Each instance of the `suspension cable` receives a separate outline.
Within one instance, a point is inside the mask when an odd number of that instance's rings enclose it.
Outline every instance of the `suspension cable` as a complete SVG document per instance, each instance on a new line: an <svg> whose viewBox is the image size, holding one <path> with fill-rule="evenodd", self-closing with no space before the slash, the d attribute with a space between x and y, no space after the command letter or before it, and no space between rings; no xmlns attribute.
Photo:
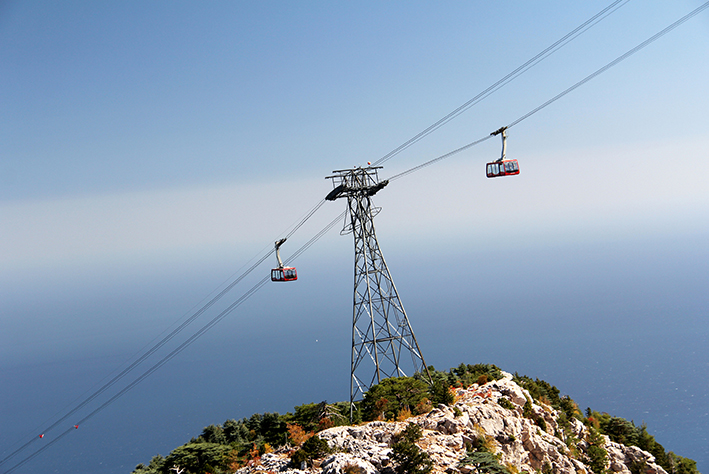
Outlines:
<svg viewBox="0 0 709 474"><path fill-rule="evenodd" d="M707 2L673 23L667 27L638 45L583 79L541 105L507 125L507 128L514 126L556 101L587 82L616 65L652 43L709 7L709 2Z"/></svg>
<svg viewBox="0 0 709 474"><path fill-rule="evenodd" d="M259 290L271 279L268 275L261 280L191 336L135 379L105 402L78 421L75 425L63 432L57 437L7 470L4 474L9 474L35 457L72 431L75 427L83 424L137 385L189 346L243 303ZM346 212L346 210L329 223L299 249L289 258L288 262L294 261L315 243L342 219ZM55 426L92 400L95 396L65 416L51 427ZM4 462L16 454L19 450L2 460ZM261 263L265 259L261 259L255 266ZM31 443L26 443L22 448L27 446ZM272 250L266 257L274 252Z"/></svg>
<svg viewBox="0 0 709 474"><path fill-rule="evenodd" d="M142 353L138 358L79 403L60 418L40 432L47 433L53 429L115 384L175 337L210 308L262 263L274 253L275 249L271 249L264 254L250 267L230 283L215 296L168 334ZM293 228L287 235L287 239L296 233L320 208L325 202L324 198L306 214ZM39 437L32 436L28 441L0 460L0 466L35 442Z"/></svg>
<svg viewBox="0 0 709 474"><path fill-rule="evenodd" d="M389 182L398 179L435 163L442 160L468 149L491 138L491 134L484 137L473 142L467 144L459 148L442 155L438 157L393 176L389 178Z"/></svg>
<svg viewBox="0 0 709 474"><path fill-rule="evenodd" d="M193 321L213 305L238 283L274 252L271 250L259 259L256 263L169 334L121 372L44 431L51 430L112 386L165 344L171 340ZM248 299L270 279L266 277L253 287L179 346L106 402L84 417L77 425L86 421L124 394L182 351ZM507 128L514 126L533 115L644 48L709 7L708 1L630 50L547 101L509 124ZM498 85L526 66L531 67L535 57L491 87L379 160L375 164L382 163L444 124L471 106L478 98L490 93ZM468 149L490 138L491 134L408 170L393 176L390 180L397 179ZM294 260L317 241L343 217L344 211L296 252L288 261ZM8 474L30 460L71 431L73 427L62 433L56 438L8 470ZM288 235L292 235L325 203L323 199L300 221ZM34 442L38 438L34 438L1 460L1 465ZM623 0L618 0L594 17L595 19ZM542 53L543 54L562 41L565 37Z"/></svg>
<svg viewBox="0 0 709 474"><path fill-rule="evenodd" d="M45 429L42 433L46 433L50 431L93 400L115 384L153 354L170 341L195 320L211 307L236 285L247 276L275 251L272 248L247 270L229 284L224 289L205 304L166 336L147 350L137 359L72 409L52 424ZM32 439L8 455L0 461L0 466L38 439L37 437L33 437Z"/></svg>
<svg viewBox="0 0 709 474"><path fill-rule="evenodd" d="M526 62L487 88L471 99L401 145L385 155L374 163L375 166L382 164L455 118L507 84L561 48L627 3L631 0L616 0L608 6Z"/></svg>
<svg viewBox="0 0 709 474"><path fill-rule="evenodd" d="M639 51L671 31L709 7L709 0L702 5L630 50L584 78L539 106L510 123L504 128L510 128L518 124L566 95ZM403 177L416 171L468 149L491 138L492 133L445 154L393 176L388 180L391 181Z"/></svg>
<svg viewBox="0 0 709 474"><path fill-rule="evenodd" d="M313 207L297 225L295 225L293 229L286 235L286 239L290 238L300 227L315 214L326 201L324 197L317 205Z"/></svg>

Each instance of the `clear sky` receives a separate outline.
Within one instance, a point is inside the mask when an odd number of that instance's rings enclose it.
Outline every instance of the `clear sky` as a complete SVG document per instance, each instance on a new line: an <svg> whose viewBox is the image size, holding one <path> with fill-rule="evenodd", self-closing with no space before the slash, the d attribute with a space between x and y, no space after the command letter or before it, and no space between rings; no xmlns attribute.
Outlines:
<svg viewBox="0 0 709 474"><path fill-rule="evenodd" d="M48 360L92 361L99 353L121 364L277 239L330 191L329 172L376 160L462 104L610 4L610 1L508 1L492 2L0 2L0 355L6 375ZM535 376L561 359L532 349L516 358L443 341L442 330L472 337L479 326L476 318L524 325L539 321L527 334L582 334L595 324L612 326L618 335L673 349L678 367L692 366L691 378L709 376L706 359L691 359L682 348L699 347L707 340L709 203L709 93L709 11L705 11L633 56L508 131L508 156L520 160L520 176L493 180L485 178L484 165L501 154L498 137L392 183L376 196L378 236L394 277L428 359L439 368L485 361ZM634 0L544 61L443 128L386 163L381 175L386 178L482 137L520 117L701 5L697 0ZM352 241L333 230L297 262L301 281L286 288L270 285L249 304L248 322L221 330L254 331L265 345L280 344L297 319L308 338L323 340L334 335L320 332L335 312L345 343L327 356L343 360L328 376L336 399L347 399L352 265ZM343 201L328 203L282 249L285 258L345 208ZM706 390L686 395L704 399L686 418L708 422ZM557 386L583 387L582 381L564 379L572 370L548 369ZM639 361L613 353L621 373L630 373ZM585 365L592 356L570 349L567 366ZM251 413L232 413L214 401L214 422ZM273 332L265 336L253 321L265 317ZM593 350L608 350L606 335L598 333ZM628 408L606 393L607 410ZM312 400L300 393L279 410ZM62 408L51 399L40 401L52 413ZM81 376L88 388L104 376ZM43 384L36 380L17 393L29 393ZM695 428L692 436L706 440L706 429ZM12 422L25 424L22 408ZM134 403L153 403L136 393ZM686 442L675 434L667 438L680 445Z"/></svg>

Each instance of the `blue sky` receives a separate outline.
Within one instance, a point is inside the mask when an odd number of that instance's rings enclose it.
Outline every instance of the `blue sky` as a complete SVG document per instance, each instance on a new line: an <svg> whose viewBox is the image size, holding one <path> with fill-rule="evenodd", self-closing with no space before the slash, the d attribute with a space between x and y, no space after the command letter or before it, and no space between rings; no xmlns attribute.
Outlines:
<svg viewBox="0 0 709 474"><path fill-rule="evenodd" d="M390 5L244 3L130 3L124 4L8 3L2 14L2 142L0 205L6 222L1 257L6 272L90 260L138 258L173 248L189 254L219 243L235 245L268 240L294 221L330 188L322 178L332 170L374 161L495 81L604 7L603 2L589 2L571 9L562 4L509 2L494 7L470 3ZM506 229L548 229L554 220L562 233L577 226L595 226L600 221L635 219L656 226L689 212L681 226L695 226L706 210L704 131L707 20L702 15L511 130L509 156L525 158L525 176L512 182L492 183L480 179L479 164L499 154L497 138L403 182L384 198L402 206L389 212L419 229L430 228L430 220L453 236L478 218L495 218L488 203L507 197L520 214L503 219ZM388 162L383 175L394 174L478 138L524 114L694 8L696 3L630 3L543 63L409 151ZM281 199L275 189L297 189L297 198ZM445 204L467 196L467 206ZM419 212L422 205L437 212Z"/></svg>
<svg viewBox="0 0 709 474"><path fill-rule="evenodd" d="M101 354L119 365L278 239L330 190L329 172L375 161L481 91L608 5L610 1L566 2L274 2L3 2L0 9L0 354L6 368L26 368L48 359L90 362ZM667 332L654 323L673 319L671 347L700 345L707 338L707 225L709 221L708 148L709 15L705 12L560 100L509 130L508 156L520 160L521 176L494 180L485 179L484 163L500 156L499 137L390 184L375 200L383 209L376 222L380 242L413 323L423 349L440 369L479 359L461 340L447 345L427 318L433 313L451 316L437 321L472 335L478 326L467 315L518 322L532 314L541 321L567 320L569 335L583 332L585 322L600 321L624 335L639 324L649 342ZM386 163L381 176L391 176L482 137L525 114L700 5L699 1L632 1L573 42L443 128ZM269 286L248 305L249 317L221 331L250 329L268 344L279 344L297 317L309 339L334 338L325 329L333 313L340 315L346 343L351 298L352 241L333 230L297 262L301 279L295 286ZM343 210L342 202L328 203L282 249L285 258ZM490 360L508 370L542 370L560 359L536 352L507 360L503 352ZM567 370L549 371L557 386L583 386ZM503 288L514 295L499 308L484 298ZM347 370L348 349L335 345L328 354ZM707 377L709 367L683 358L694 376ZM265 337L254 320L263 317L276 332ZM346 372L332 398L347 398ZM636 365L610 352L622 372ZM702 420L709 408L706 402L689 417ZM578 364L588 356L578 355L568 365ZM215 401L215 414L226 410Z"/></svg>

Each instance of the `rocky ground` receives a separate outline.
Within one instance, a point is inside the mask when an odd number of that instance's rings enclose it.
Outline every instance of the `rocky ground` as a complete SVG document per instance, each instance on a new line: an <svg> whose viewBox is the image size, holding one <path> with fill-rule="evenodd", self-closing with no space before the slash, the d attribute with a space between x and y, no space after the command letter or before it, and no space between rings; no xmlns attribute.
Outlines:
<svg viewBox="0 0 709 474"><path fill-rule="evenodd" d="M476 446L483 442L496 456L500 464L513 474L526 473L593 474L584 461L589 447L587 429L579 420L571 419L573 442L568 443L561 439L563 430L557 425L558 413L548 405L531 403L537 419L544 419L544 424L523 416L523 407L532 397L512 380L512 375L504 372L504 378L481 386L474 384L467 389L457 389L455 404L451 406L440 405L427 414L414 416L403 422L387 422L377 421L357 426L340 426L321 431L318 435L327 442L334 453L314 461L312 466L289 467L292 450L284 449L262 456L260 461L239 470L239 474L272 473L356 474L392 473L397 466L392 460L392 445L409 422L422 427L423 436L416 444L428 454L433 462L433 473L474 473L478 470L472 465L465 465L460 462L466 455L466 446ZM650 454L639 449L612 442L604 436L608 472L612 474L631 474L631 467L644 464L644 474L666 474ZM509 400L505 409L497 402L503 398Z"/></svg>

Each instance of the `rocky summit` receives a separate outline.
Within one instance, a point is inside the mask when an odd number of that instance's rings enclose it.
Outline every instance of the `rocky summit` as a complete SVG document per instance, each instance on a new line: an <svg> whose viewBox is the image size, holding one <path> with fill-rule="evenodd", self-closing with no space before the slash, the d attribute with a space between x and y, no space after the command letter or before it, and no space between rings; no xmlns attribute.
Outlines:
<svg viewBox="0 0 709 474"><path fill-rule="evenodd" d="M560 425L560 413L545 403L533 400L528 391L514 382L511 374L503 372L503 378L480 385L476 383L467 388L455 388L455 402L450 405L440 405L427 413L396 422L375 421L355 426L339 426L323 430L316 435L330 447L330 453L298 463L292 461L295 447L283 447L274 452L265 454L236 472L242 474L261 473L384 474L402 471L393 448L410 423L421 429L415 444L430 460L428 465L431 473L466 474L491 471L489 461L499 467L499 472L526 473L593 474L590 461L600 448L606 452L601 458L602 469L611 474L667 474L651 454L636 447L613 442L603 434L595 440L585 425L577 419L564 420L565 430ZM476 458L471 453L486 454ZM483 468L484 459L489 463Z"/></svg>

